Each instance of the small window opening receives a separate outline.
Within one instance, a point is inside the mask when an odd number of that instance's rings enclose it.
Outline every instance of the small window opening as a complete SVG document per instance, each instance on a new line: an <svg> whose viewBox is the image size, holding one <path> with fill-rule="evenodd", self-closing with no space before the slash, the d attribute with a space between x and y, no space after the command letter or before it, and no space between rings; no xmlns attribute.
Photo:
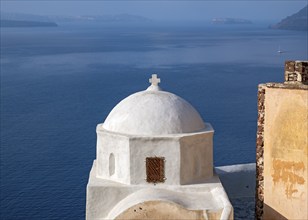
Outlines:
<svg viewBox="0 0 308 220"><path fill-rule="evenodd" d="M146 174L147 176L146 181L150 183L157 183L161 182L161 183L165 182L165 166L164 168L165 162L165 158L163 157L147 157L146 160Z"/></svg>

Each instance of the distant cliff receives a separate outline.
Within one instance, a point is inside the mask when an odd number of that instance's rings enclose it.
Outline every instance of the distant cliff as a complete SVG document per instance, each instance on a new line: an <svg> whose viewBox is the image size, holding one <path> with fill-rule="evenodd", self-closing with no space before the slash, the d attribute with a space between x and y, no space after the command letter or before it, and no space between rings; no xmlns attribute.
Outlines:
<svg viewBox="0 0 308 220"><path fill-rule="evenodd" d="M272 25L268 28L275 29L296 30L301 31L308 31L308 5L302 9L298 12L292 15L285 18L278 23L274 25Z"/></svg>
<svg viewBox="0 0 308 220"><path fill-rule="evenodd" d="M52 22L33 21L29 21L13 20L0 20L0 26L3 27L54 27L59 26L56 23Z"/></svg>

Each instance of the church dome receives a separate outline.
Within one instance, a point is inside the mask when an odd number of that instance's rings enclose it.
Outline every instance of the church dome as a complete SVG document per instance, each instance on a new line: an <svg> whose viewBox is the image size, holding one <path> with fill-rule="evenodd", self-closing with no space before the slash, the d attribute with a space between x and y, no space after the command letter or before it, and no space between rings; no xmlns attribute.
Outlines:
<svg viewBox="0 0 308 220"><path fill-rule="evenodd" d="M158 87L157 83L154 83L150 80L152 84L147 90L135 93L129 96L116 105L107 117L103 125L104 129L114 132L137 135L161 135L172 134L189 133L199 131L205 128L204 122L198 112L188 102L176 95L168 92L163 91Z"/></svg>

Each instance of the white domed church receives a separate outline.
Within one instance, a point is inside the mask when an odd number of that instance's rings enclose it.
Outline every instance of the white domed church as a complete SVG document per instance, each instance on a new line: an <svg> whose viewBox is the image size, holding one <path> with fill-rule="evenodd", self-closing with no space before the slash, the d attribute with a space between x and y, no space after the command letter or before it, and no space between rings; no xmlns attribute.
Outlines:
<svg viewBox="0 0 308 220"><path fill-rule="evenodd" d="M132 94L117 104L109 114L104 123L97 125L97 157L93 164L90 174L87 190L86 217L88 220L109 219L233 219L233 208L217 175L213 174L213 137L214 131L211 125L203 121L200 115L193 106L183 99L176 95L162 90L158 85L160 81L155 73L150 80L151 84L146 90Z"/></svg>

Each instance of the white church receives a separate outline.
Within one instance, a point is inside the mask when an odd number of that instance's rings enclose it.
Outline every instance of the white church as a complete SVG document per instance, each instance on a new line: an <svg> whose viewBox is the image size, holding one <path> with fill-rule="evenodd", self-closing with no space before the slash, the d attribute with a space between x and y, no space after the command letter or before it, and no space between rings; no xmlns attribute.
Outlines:
<svg viewBox="0 0 308 220"><path fill-rule="evenodd" d="M233 219L233 208L223 187L218 177L213 171L213 137L214 131L210 123L205 123L196 109L185 100L174 94L162 90L158 85L160 80L155 73L150 80L151 84L146 90L132 94L115 106L109 114L104 123L98 124L96 129L97 135L97 156L92 167L87 187L86 220L117 219Z"/></svg>

